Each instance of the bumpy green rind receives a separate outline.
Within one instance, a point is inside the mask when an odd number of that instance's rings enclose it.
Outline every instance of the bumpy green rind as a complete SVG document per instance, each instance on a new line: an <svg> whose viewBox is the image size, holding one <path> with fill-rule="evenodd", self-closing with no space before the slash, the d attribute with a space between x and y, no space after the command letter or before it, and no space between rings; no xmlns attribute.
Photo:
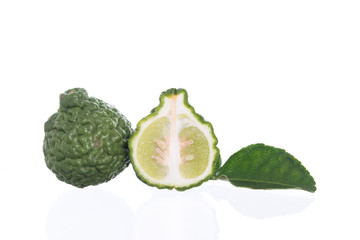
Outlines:
<svg viewBox="0 0 360 240"><path fill-rule="evenodd" d="M202 183L214 178L215 174L221 167L221 162L220 151L217 146L218 140L215 135L213 127L211 123L205 120L202 116L195 112L195 109L189 104L188 99L188 95L186 90L181 88L175 89L177 88L171 88L161 93L159 100L160 104L156 107L152 109L150 114L142 119L138 122L136 130L130 138L129 142L130 156L131 162L137 177L146 184L150 186L156 187L159 189L168 189L170 190L175 189L179 191L184 191L194 187L200 186ZM140 174L139 175L139 171L134 163L134 158L133 154L135 154L133 150L133 141L137 136L140 131L139 130L143 124L151 118L156 116L164 104L164 98L169 97L173 95L178 95L182 93L184 94L184 104L193 114L199 122L206 125L210 128L212 133L212 137L214 140L213 148L216 152L212 166L212 171L208 176L201 180L188 186L183 187L179 187L157 184L152 183Z"/></svg>
<svg viewBox="0 0 360 240"><path fill-rule="evenodd" d="M91 185L96 185L110 180L116 176L124 169L128 166L130 161L129 157L128 140L132 134L131 123L116 108L94 97L89 97L85 89L79 88L74 88L67 91L60 95L60 106L57 112L52 115L44 124L45 136L43 143L43 151L47 167L55 174L58 179L74 186L81 188Z"/></svg>
<svg viewBox="0 0 360 240"><path fill-rule="evenodd" d="M228 180L234 185L240 187L244 187L256 189L300 189L312 192L316 191L315 181L306 168L294 157L282 149L277 148L259 143L248 146L235 153L230 157L216 174L216 178Z"/></svg>

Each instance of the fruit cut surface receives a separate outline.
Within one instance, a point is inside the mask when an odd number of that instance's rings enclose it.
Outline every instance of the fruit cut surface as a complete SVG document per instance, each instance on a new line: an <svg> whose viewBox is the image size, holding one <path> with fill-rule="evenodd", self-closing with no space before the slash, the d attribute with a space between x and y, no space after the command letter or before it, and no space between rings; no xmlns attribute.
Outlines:
<svg viewBox="0 0 360 240"><path fill-rule="evenodd" d="M187 98L187 92L183 89L169 89L161 94L160 99L160 104L153 112L138 123L136 131L131 138L129 143L130 153L132 164L137 175L141 180L149 185L161 188L184 190L198 185L212 177L221 165L219 151L216 146L217 140L213 131L212 125L204 120L200 115L196 114L193 107L189 105Z"/></svg>

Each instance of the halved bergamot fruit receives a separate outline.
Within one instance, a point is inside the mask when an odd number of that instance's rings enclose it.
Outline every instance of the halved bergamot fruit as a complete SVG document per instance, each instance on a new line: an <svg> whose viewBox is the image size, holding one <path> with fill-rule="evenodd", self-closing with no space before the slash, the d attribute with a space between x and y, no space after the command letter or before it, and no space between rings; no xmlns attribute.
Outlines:
<svg viewBox="0 0 360 240"><path fill-rule="evenodd" d="M194 109L188 102L188 97L187 92L183 89L170 89L160 94L160 102L159 106L152 110L150 114L144 118L138 123L136 131L132 136L129 141L130 156L132 164L138 178L148 185L162 188L184 190L197 186L211 178L219 168L221 164L219 150L216 145L217 139L214 133L212 125L201 116L196 113Z"/></svg>

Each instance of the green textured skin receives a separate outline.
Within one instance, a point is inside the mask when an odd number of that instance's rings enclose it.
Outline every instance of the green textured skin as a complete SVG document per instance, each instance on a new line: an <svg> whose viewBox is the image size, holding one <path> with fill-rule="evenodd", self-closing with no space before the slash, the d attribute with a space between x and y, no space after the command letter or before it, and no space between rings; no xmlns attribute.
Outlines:
<svg viewBox="0 0 360 240"><path fill-rule="evenodd" d="M294 157L282 149L277 148L259 143L248 146L233 154L223 166L216 175L220 179L224 179L229 181L234 185L240 187L244 187L256 189L302 189L311 192L316 192L316 184L313 178L304 166Z"/></svg>
<svg viewBox="0 0 360 240"><path fill-rule="evenodd" d="M116 176L124 169L128 166L130 161L129 157L128 140L132 134L131 123L116 108L94 97L89 97L85 89L79 88L73 88L60 95L60 106L57 112L52 115L45 123L44 127L45 131L45 136L43 144L43 151L47 167L55 174L58 179L74 186L81 188L91 185L96 185L110 180Z"/></svg>
<svg viewBox="0 0 360 240"><path fill-rule="evenodd" d="M191 188L202 185L202 183L214 178L216 172L220 169L221 163L220 152L216 145L217 145L218 141L214 133L214 130L211 123L206 121L202 116L195 112L195 109L189 104L187 91L185 89L181 89L171 88L161 93L159 100L160 104L156 107L152 109L150 114L138 122L137 127L134 133L131 137L129 141L130 157L132 165L137 176L141 181L150 186L156 187L159 189L168 189L170 190L175 189L179 191L184 191ZM182 93L184 94L184 104L194 115L198 121L210 127L214 141L213 147L216 151L214 159L212 166L212 171L208 176L201 180L188 186L184 187L178 187L165 185L153 184L139 173L139 171L134 163L134 158L133 154L135 154L132 147L133 141L138 134L142 124L149 120L151 118L157 115L160 110L163 106L165 97L170 97L173 95L178 95Z"/></svg>

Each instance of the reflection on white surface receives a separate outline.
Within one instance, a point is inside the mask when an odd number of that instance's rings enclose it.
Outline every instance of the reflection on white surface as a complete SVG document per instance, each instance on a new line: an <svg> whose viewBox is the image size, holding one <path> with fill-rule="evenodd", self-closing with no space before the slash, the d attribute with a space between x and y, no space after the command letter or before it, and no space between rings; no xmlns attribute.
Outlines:
<svg viewBox="0 0 360 240"><path fill-rule="evenodd" d="M47 222L47 229L48 239L55 240L88 239L86 240L97 239L132 239L132 232L133 214L130 209L122 199L110 193L98 189L88 188L90 189L75 190L65 194L58 198L54 203L49 212Z"/></svg>
<svg viewBox="0 0 360 240"><path fill-rule="evenodd" d="M309 206L314 200L314 194L296 190L253 190L235 187L220 183L210 182L200 188L196 188L183 192L153 189L151 198L145 201L137 208L134 214L130 207L119 197L110 193L97 188L91 188L71 191L59 197L53 204L49 211L46 225L48 239L52 240L63 239L69 240L74 239L124 239L129 240L133 239L180 240L204 239L209 240L218 239L219 228L214 207L209 202L202 194L210 195L217 201L227 201L240 213L248 217L261 219L293 214L300 212Z"/></svg>
<svg viewBox="0 0 360 240"><path fill-rule="evenodd" d="M249 217L261 219L293 214L300 212L309 206L314 201L314 194L299 190L256 190L243 188L239 188L232 186L227 186L220 184L211 183L204 187L204 190L210 193L217 201L223 200L227 201L239 212Z"/></svg>
<svg viewBox="0 0 360 240"><path fill-rule="evenodd" d="M219 231L217 222L215 210L204 200L200 194L192 191L182 192L163 190L154 190L154 194L152 198L143 204L138 210L136 214L135 227L135 239L152 239L163 240L167 239L176 240L182 239L187 240L197 239L216 240Z"/></svg>

